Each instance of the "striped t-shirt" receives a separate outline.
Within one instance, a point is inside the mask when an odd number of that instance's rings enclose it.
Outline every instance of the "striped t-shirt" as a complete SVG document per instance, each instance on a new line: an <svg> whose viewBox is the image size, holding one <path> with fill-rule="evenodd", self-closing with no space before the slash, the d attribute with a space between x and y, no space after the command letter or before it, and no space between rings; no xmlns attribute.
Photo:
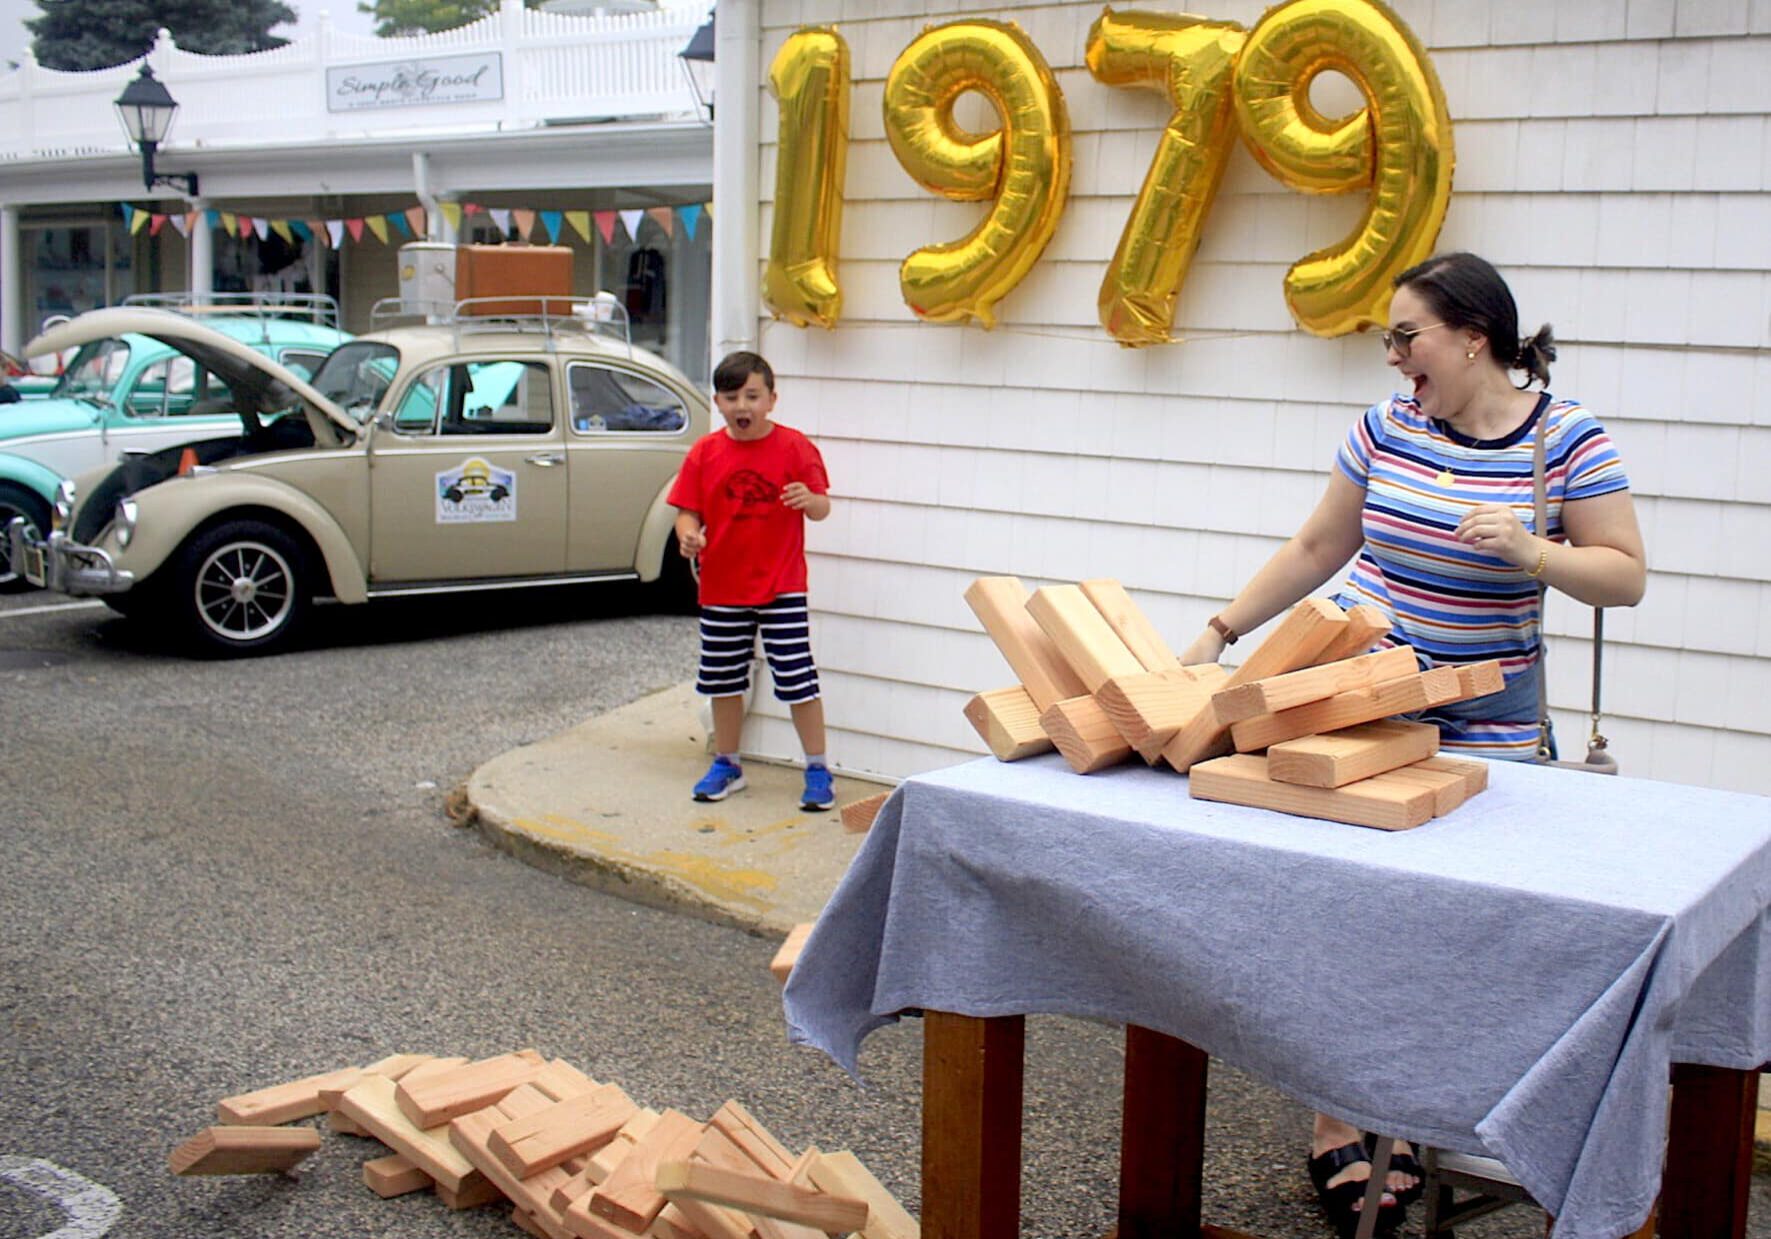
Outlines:
<svg viewBox="0 0 1771 1239"><path fill-rule="evenodd" d="M1521 676L1535 676L1540 652L1538 586L1524 571L1456 540L1455 529L1469 509L1480 504L1509 504L1525 527L1534 532L1533 455L1540 424L1546 435L1546 508L1550 540L1563 542L1562 503L1627 489L1628 481L1611 441L1595 417L1579 403L1546 395L1525 423L1503 439L1476 441L1423 414L1414 398L1399 394L1370 408L1353 427L1337 456L1337 468L1366 492L1363 510L1363 546L1338 601L1345 607L1364 602L1378 606L1391 621L1393 642L1409 644L1431 666L1499 659L1510 689ZM1539 742L1534 689L1528 707L1505 709L1506 718L1430 717L1441 726L1443 747L1499 758L1529 759Z"/></svg>

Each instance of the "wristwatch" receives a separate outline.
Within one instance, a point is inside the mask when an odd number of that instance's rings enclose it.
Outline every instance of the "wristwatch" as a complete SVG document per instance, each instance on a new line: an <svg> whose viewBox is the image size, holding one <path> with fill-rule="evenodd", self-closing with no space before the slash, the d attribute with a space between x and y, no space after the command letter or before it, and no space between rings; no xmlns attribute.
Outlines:
<svg viewBox="0 0 1771 1239"><path fill-rule="evenodd" d="M1236 643L1239 635L1226 624L1222 620L1219 616L1214 615L1208 621L1208 626L1221 636L1226 645L1232 645Z"/></svg>

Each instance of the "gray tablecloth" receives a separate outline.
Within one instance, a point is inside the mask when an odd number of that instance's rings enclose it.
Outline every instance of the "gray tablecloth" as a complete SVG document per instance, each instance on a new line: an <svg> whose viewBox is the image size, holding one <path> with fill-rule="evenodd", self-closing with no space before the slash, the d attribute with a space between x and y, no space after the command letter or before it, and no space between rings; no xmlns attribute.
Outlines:
<svg viewBox="0 0 1771 1239"><path fill-rule="evenodd" d="M819 1047L853 1073L862 1038L908 1008L971 1014L1064 1013L1135 1023L1181 1037L1314 1107L1372 1130L1501 1159L1558 1219L1557 1239L1611 1239L1641 1223L1658 1189L1671 1061L1750 1069L1771 1057L1771 798L1493 762L1490 789L1442 819L1399 834L1190 799L1185 778L1132 765L1080 778L1053 754L1008 765L985 759L909 780L889 799L806 945L784 995L791 1040Z"/></svg>

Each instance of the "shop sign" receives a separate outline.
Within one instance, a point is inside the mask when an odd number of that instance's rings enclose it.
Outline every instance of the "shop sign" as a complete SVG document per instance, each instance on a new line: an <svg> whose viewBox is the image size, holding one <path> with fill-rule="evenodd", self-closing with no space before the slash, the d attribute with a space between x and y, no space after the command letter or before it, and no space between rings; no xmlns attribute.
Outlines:
<svg viewBox="0 0 1771 1239"><path fill-rule="evenodd" d="M327 73L327 108L334 112L406 106L481 102L502 100L501 52L428 58L330 68Z"/></svg>

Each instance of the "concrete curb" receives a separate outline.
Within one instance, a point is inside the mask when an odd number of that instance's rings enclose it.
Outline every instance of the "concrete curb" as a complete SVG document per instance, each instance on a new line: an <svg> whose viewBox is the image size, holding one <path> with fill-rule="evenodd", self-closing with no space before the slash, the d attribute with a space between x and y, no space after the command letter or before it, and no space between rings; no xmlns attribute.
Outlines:
<svg viewBox="0 0 1771 1239"><path fill-rule="evenodd" d="M543 741L508 752L479 766L451 798L451 817L527 863L582 884L648 905L676 910L766 936L783 935L796 924L815 920L863 838L843 831L837 809L813 813L797 809L803 775L799 767L745 761L747 789L714 804L694 802L689 792L709 761L692 684L665 689ZM837 778L838 804L873 795L882 785L846 777Z"/></svg>

